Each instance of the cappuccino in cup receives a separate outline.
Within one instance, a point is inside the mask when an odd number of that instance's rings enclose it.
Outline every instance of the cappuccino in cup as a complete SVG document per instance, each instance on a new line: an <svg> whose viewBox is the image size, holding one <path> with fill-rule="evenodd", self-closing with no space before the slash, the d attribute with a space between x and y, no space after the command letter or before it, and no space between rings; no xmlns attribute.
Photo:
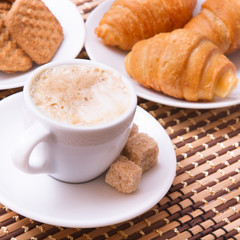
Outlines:
<svg viewBox="0 0 240 240"><path fill-rule="evenodd" d="M112 71L101 69L95 66L81 65L59 65L46 69L37 76L32 83L30 90L31 97L34 103L42 113L55 120L63 123L81 126L94 126L104 124L113 121L123 114L129 108L131 95L127 86L118 73Z"/></svg>
<svg viewBox="0 0 240 240"><path fill-rule="evenodd" d="M137 96L134 88L127 77L122 76L115 70L105 65L88 60L79 59L75 59L64 62L54 62L46 64L38 68L30 75L25 84L23 89L25 129L14 145L11 156L14 164L18 169L31 174L45 173L58 180L71 183L82 183L93 179L97 177L107 170L111 164L118 157L127 141L129 135L131 131L137 104Z"/></svg>

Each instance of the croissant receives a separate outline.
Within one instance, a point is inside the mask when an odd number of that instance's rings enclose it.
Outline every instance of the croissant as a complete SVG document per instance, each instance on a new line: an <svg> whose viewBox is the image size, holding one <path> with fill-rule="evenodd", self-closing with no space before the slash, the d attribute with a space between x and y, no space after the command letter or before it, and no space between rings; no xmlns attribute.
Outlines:
<svg viewBox="0 0 240 240"><path fill-rule="evenodd" d="M231 53L240 48L240 0L206 0L203 4L201 10L198 15L192 18L184 27L185 28L193 30L205 35L207 37L216 45L221 49L223 53L227 54Z"/></svg>
<svg viewBox="0 0 240 240"><path fill-rule="evenodd" d="M130 50L137 41L151 37L160 32L168 32L178 28L183 27L186 22L190 20L192 16L192 12L195 7L197 0L122 0L116 0L104 15L100 21L99 25L95 30L96 35L103 40L104 44L111 46L116 46L123 50Z"/></svg>
<svg viewBox="0 0 240 240"><path fill-rule="evenodd" d="M235 75L235 66L226 56L221 53L220 49L209 40L201 34L195 32L187 29L178 29L168 33L160 33L149 39L140 41L134 45L132 49L125 58L125 68L128 74L134 79L146 87L154 89L176 98L185 99L189 101L211 100L216 96L224 98L231 93L238 81Z"/></svg>

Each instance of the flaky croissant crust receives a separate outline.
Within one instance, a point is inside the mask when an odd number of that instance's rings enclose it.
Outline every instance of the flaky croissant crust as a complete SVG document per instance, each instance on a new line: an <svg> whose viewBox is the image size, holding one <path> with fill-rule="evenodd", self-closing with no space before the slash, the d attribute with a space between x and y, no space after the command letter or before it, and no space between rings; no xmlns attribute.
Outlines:
<svg viewBox="0 0 240 240"><path fill-rule="evenodd" d="M147 40L143 40L135 44L132 50L125 58L125 67L128 74L134 79L146 87L151 88L177 98L184 99L189 101L212 100L215 96L226 97L236 85L238 80L235 75L235 66L228 58L221 53L220 49L205 37L200 34L187 29L177 29L170 33L161 33Z"/></svg>
<svg viewBox="0 0 240 240"><path fill-rule="evenodd" d="M101 38L105 45L116 46L124 50L130 50L137 41L151 37L160 32L168 32L181 27L192 17L192 12L195 7L197 0L121 0L116 0L102 18L98 26L95 30L96 35Z"/></svg>
<svg viewBox="0 0 240 240"><path fill-rule="evenodd" d="M240 48L240 0L207 0L203 3L201 11L186 24L184 28L190 29L205 35L205 36L221 49L223 53L228 54L233 52Z"/></svg>

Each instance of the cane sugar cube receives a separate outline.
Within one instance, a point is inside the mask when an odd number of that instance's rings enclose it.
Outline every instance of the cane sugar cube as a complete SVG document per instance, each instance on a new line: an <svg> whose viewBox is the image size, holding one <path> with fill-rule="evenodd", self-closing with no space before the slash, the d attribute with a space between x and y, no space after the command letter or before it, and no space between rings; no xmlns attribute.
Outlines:
<svg viewBox="0 0 240 240"><path fill-rule="evenodd" d="M138 126L134 123L131 130L129 137L130 137L138 133Z"/></svg>
<svg viewBox="0 0 240 240"><path fill-rule="evenodd" d="M139 186L142 174L142 169L137 165L126 157L124 156L120 156L110 167L105 177L105 182L111 186L115 188L120 192L125 193L131 193L137 190L138 186Z"/></svg>
<svg viewBox="0 0 240 240"><path fill-rule="evenodd" d="M141 167L143 172L144 172L154 166L158 160L159 149L158 146L157 142L151 137L145 133L137 133L130 137L129 138L122 152L122 155L126 156L129 160L133 162L137 165Z"/></svg>

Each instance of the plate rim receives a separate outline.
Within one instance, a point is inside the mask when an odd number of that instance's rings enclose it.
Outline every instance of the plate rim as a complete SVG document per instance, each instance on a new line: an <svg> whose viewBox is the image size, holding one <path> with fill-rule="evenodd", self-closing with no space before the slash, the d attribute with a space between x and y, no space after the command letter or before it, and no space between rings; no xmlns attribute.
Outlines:
<svg viewBox="0 0 240 240"><path fill-rule="evenodd" d="M214 101L204 102L198 101L200 102L193 102L187 101L183 99L177 99L175 98L156 91L152 89L149 89L143 86L130 77L126 72L122 72L121 69L116 69L119 71L127 77L128 77L134 86L135 89L138 96L151 101L169 106L182 108L195 109L209 109L227 107L235 105L240 104L240 98L235 98L231 100L231 95L227 98L223 99L215 98L221 100L218 102ZM106 10L114 0L106 0L100 4L91 12L86 21L86 33L85 48L88 55L90 59L96 61L106 64L108 63L102 61L98 59L94 53L94 51L89 45L89 41L93 41L89 37L89 33L92 28L97 26L96 23L95 18L99 16L99 15L103 15ZM196 9L199 9L204 0L199 0L194 10L195 14L197 13ZM95 34L94 40L101 41L101 40L97 38ZM102 46L111 49L111 47L105 46L102 42ZM240 80L239 78L238 88L240 89ZM94 23L94 26L91 24ZM118 50L120 49L115 48Z"/></svg>
<svg viewBox="0 0 240 240"><path fill-rule="evenodd" d="M136 111L141 111L141 114L146 114L147 118L153 121L157 121L153 124L159 124L159 133L163 134L163 140L169 142L169 147L172 151L169 156L172 156L172 159L168 160L169 170L171 164L171 175L164 185L162 186L164 191L160 194L156 194L152 200L148 202L145 206L141 206L139 211L139 207L134 211L131 212L131 214L127 214L120 216L114 217L114 220L110 219L105 219L102 223L98 222L99 219L91 223L83 219L77 222L76 220L64 219L55 217L43 216L37 216L32 212L23 209L17 205L16 200L7 200L0 192L0 199L1 203L20 214L27 217L44 223L61 226L68 227L79 227L83 228L96 227L101 227L126 221L138 216L144 213L156 204L166 195L172 184L175 177L176 171L176 156L174 148L169 136L165 130L157 120L149 113L145 110L138 106ZM0 111L5 108L11 106L11 104L23 104L19 101L22 97L22 92L18 92L0 101ZM55 181L60 182L48 176L43 175L39 177L43 182L47 177L53 180L45 180L48 181ZM0 183L0 186L4 186L1 184L7 184L6 181L1 181L4 183ZM95 181L95 184L102 180L100 175L101 180L92 180ZM147 191L140 198L146 197ZM117 192L117 190L109 186L106 186L111 188L112 190ZM14 113L8 112L9 117ZM27 176L27 178L31 179L31 175ZM11 170L11 164L7 163L10 168ZM155 175L159 173L156 169ZM62 184L69 184L67 183L59 183ZM135 195L132 195L133 200ZM141 189L144 191L147 189ZM35 181L33 176L32 179ZM89 182L91 186L91 181ZM14 110L12 107L12 111ZM151 174L151 172L148 173Z"/></svg>
<svg viewBox="0 0 240 240"><path fill-rule="evenodd" d="M85 24L82 16L73 2L69 0L55 0L53 1L58 1L56 5L58 6L58 10L64 11L63 5L67 4L68 7L72 9L73 12L74 10L74 17L78 20L74 22L75 24L75 29L76 27L76 23L77 21L78 37L79 37L78 46L76 44L76 51L72 52L71 56L68 56L68 59L72 59L76 58L82 49L83 49L86 37L86 35ZM0 71L0 75L3 74L0 77L0 90L12 89L14 88L23 87L27 77L37 68L43 65L38 65L34 63L32 68L25 72L19 72L13 73L10 75L7 73L2 72L4 71ZM54 57L48 62L52 62L58 60L59 62L60 58L55 60L56 55L59 50L59 48ZM47 1L48 3L49 1L51 5L53 0L41 0L48 6ZM51 6L51 11L55 17L56 13L52 12L55 10ZM61 25L62 26L61 22L64 21L58 17L57 18ZM64 45L64 39L60 46L60 49L62 44ZM67 34L68 37L68 35L69 31L64 36L65 39ZM9 77L7 80L4 76L4 75ZM66 31L66 28L63 28L63 31ZM74 36L76 36L76 33L74 33Z"/></svg>

